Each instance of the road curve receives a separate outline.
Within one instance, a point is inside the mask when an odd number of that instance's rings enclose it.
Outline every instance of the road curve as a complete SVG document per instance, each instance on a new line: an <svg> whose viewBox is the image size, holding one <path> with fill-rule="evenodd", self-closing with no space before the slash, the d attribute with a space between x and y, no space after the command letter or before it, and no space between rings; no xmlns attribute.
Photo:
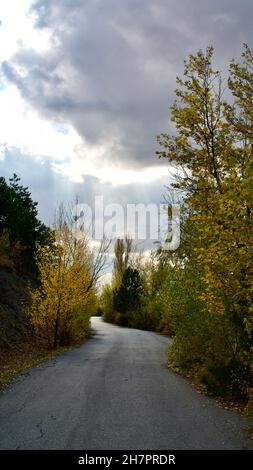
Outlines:
<svg viewBox="0 0 253 470"><path fill-rule="evenodd" d="M166 368L168 339L154 333L118 327L105 323L99 318L92 318L92 325L96 332L93 338L84 343L81 347L65 353L17 377L9 388L0 394L0 449L121 449L125 450L156 449L170 450L183 449L238 449L252 446L243 429L250 425L246 419L232 412L220 409L213 400L201 395L183 378L171 372Z"/></svg>

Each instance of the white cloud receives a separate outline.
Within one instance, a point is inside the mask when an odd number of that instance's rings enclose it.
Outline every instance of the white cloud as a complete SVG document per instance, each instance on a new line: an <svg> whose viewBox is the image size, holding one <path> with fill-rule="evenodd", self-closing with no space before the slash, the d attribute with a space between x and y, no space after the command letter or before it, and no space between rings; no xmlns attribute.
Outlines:
<svg viewBox="0 0 253 470"><path fill-rule="evenodd" d="M44 30L36 30L33 26L33 22L31 17L29 14L29 9L32 3L32 0L9 0L1 3L1 11L0 41L1 45L0 52L0 61L7 60L21 47L31 47L38 51L43 51L49 48L50 42L50 35L48 31Z"/></svg>
<svg viewBox="0 0 253 470"><path fill-rule="evenodd" d="M0 117L1 121L0 136L0 144L9 147L17 147L21 152L40 157L49 158L53 161L65 161L63 160L74 158L75 154L74 148L82 142L76 131L72 128L66 125L68 129L68 133L59 132L58 127L61 123L53 123L41 117L37 112L24 102L16 88L12 85L8 85L5 89L0 92Z"/></svg>
<svg viewBox="0 0 253 470"><path fill-rule="evenodd" d="M86 147L87 155L82 157L77 155L73 158L63 163L59 162L53 164L54 170L61 175L70 177L72 181L77 183L83 181L83 175L93 175L99 178L100 182L111 182L114 186L137 183L151 183L167 175L167 169L163 166L149 167L142 169L131 170L130 168L113 165L106 157L109 152L110 145L92 148ZM82 154L85 147L82 145Z"/></svg>

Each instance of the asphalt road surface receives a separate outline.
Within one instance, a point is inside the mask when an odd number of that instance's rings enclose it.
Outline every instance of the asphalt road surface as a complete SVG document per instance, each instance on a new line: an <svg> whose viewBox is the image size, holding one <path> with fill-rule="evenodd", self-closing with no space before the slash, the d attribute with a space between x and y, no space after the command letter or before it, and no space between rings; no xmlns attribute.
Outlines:
<svg viewBox="0 0 253 470"><path fill-rule="evenodd" d="M249 427L249 422L234 412L223 410L211 399L198 393L189 382L166 368L168 339L154 333L118 327L107 324L98 318L92 318L92 324L97 333L77 349L67 352L48 362L18 376L10 386L0 394L0 449L112 449L135 450L146 449L150 450L203 449L233 449L250 448L252 442L248 439L244 429Z"/></svg>

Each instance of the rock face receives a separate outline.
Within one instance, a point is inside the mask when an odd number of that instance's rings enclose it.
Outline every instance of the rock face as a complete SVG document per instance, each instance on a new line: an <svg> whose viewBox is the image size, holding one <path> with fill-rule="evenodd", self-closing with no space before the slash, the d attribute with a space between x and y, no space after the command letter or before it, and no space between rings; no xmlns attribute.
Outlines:
<svg viewBox="0 0 253 470"><path fill-rule="evenodd" d="M27 324L24 304L27 302L28 298L27 288L29 283L29 279L23 275L19 275L13 267L0 267L0 349L8 349L19 343L20 341L24 341L28 336L28 328Z"/></svg>

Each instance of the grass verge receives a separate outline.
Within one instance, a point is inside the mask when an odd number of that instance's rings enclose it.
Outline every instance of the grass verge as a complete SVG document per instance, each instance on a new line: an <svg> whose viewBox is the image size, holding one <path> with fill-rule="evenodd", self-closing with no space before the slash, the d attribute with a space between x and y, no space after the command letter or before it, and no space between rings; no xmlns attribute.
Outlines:
<svg viewBox="0 0 253 470"><path fill-rule="evenodd" d="M65 347L59 347L54 350L50 350L40 347L36 344L32 343L23 343L17 346L10 350L0 350L0 390L8 386L12 379L18 374L29 369L45 362L62 353L77 347L81 345L83 341L80 343Z"/></svg>
<svg viewBox="0 0 253 470"><path fill-rule="evenodd" d="M193 368L191 371L181 368L172 365L168 363L168 369L177 374L187 379L191 384L197 391L199 393L207 396L214 399L219 406L226 410L232 411L236 411L242 415L252 417L252 411L249 411L247 407L247 401L244 399L233 399L228 397L224 397L216 395L210 392L205 385L200 382L198 373Z"/></svg>

